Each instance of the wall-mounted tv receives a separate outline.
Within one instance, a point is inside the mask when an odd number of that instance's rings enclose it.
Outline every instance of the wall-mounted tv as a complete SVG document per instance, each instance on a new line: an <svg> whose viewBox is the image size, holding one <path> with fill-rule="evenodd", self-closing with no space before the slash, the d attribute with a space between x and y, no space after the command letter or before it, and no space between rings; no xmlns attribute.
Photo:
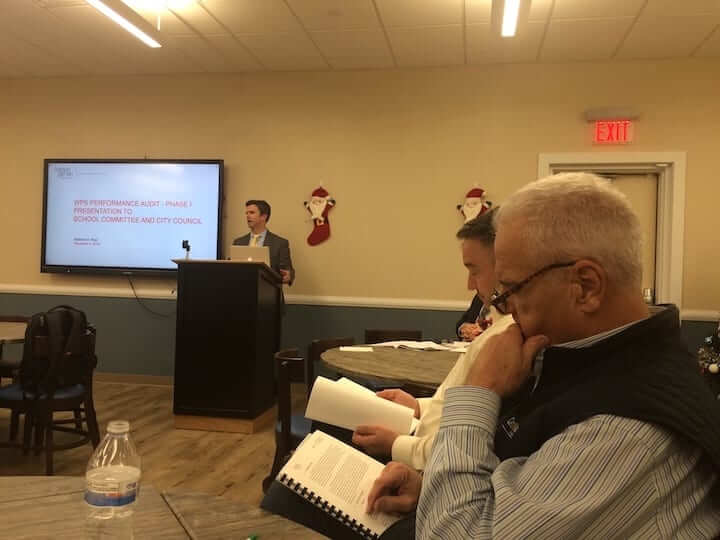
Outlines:
<svg viewBox="0 0 720 540"><path fill-rule="evenodd" d="M177 267L170 259L184 257L183 240L189 241L192 259L219 259L221 254L221 231L223 160L141 160L45 159L44 164L44 185L41 271L55 273L99 273L129 275L159 275L176 273Z"/></svg>

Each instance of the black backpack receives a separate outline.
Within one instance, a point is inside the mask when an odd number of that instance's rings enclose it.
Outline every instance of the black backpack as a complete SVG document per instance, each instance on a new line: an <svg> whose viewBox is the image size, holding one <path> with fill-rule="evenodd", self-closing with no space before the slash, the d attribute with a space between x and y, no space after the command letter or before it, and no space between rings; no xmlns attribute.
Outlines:
<svg viewBox="0 0 720 540"><path fill-rule="evenodd" d="M61 305L44 312L33 315L27 325L22 361L20 367L20 384L24 394L33 394L37 398L41 394L52 395L57 389L77 384L88 384L88 376L97 364L97 358L94 353L95 343L95 329L89 325L84 312L69 306Z"/></svg>

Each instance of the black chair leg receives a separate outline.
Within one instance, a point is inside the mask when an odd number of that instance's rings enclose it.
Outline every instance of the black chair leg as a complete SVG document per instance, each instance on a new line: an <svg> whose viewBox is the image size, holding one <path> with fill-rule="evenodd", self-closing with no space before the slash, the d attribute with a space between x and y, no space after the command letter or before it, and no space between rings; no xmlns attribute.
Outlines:
<svg viewBox="0 0 720 540"><path fill-rule="evenodd" d="M81 409L77 409L73 410L73 412L74 417L75 421L75 427L78 432L80 432L83 430L82 423L82 413Z"/></svg>
<svg viewBox="0 0 720 540"><path fill-rule="evenodd" d="M10 426L9 441L16 441L19 429L20 411L14 409L11 413L11 421Z"/></svg>
<svg viewBox="0 0 720 540"><path fill-rule="evenodd" d="M262 484L263 492L266 493L275 478L289 458L290 454L292 453L292 449L282 442L281 441L281 437L276 431L276 449L274 458L269 475L263 480Z"/></svg>
<svg viewBox="0 0 720 540"><path fill-rule="evenodd" d="M267 493L270 486L282 467L284 457L280 451L276 450L276 451L269 475L263 480L262 485L263 493Z"/></svg>
<svg viewBox="0 0 720 540"><path fill-rule="evenodd" d="M54 449L53 430L53 414L51 410L46 414L45 421L45 442L46 464L46 475L50 476L54 474L53 467L53 453Z"/></svg>
<svg viewBox="0 0 720 540"><path fill-rule="evenodd" d="M35 414L32 424L32 428L34 431L34 454L39 455L42 451L44 445L45 431L45 423L44 413L42 414Z"/></svg>
<svg viewBox="0 0 720 540"><path fill-rule="evenodd" d="M84 405L85 411L85 419L89 435L95 449L100 444L100 437L99 428L92 399L86 401Z"/></svg>
<svg viewBox="0 0 720 540"><path fill-rule="evenodd" d="M34 415L30 412L25 412L24 426L23 431L23 442L22 449L23 455L27 455L29 452L31 446L32 434L34 423Z"/></svg>

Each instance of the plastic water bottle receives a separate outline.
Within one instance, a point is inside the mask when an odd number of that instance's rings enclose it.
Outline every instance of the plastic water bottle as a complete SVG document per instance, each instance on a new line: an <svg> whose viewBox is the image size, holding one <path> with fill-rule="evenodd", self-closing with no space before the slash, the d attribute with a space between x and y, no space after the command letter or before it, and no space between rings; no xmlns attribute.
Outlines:
<svg viewBox="0 0 720 540"><path fill-rule="evenodd" d="M128 540L133 538L133 506L139 494L141 471L141 460L130 437L129 421L109 421L106 435L89 460L86 472L86 487L84 499L87 504L86 537L94 539L119 539Z"/></svg>

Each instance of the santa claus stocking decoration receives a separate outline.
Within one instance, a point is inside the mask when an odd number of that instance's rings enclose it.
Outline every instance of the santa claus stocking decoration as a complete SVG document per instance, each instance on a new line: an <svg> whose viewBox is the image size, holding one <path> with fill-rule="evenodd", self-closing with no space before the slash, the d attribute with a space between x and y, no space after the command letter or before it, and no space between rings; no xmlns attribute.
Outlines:
<svg viewBox="0 0 720 540"><path fill-rule="evenodd" d="M326 241L330 235L330 228L328 218L328 214L331 208L335 205L335 201L324 188L320 186L312 192L311 200L303 203L310 213L313 221L313 230L307 239L309 245L314 246Z"/></svg>
<svg viewBox="0 0 720 540"><path fill-rule="evenodd" d="M485 200L485 194L484 190L476 186L469 191L466 195L465 202L461 205L457 205L457 208L464 217L465 222L469 221L489 210L493 203Z"/></svg>

